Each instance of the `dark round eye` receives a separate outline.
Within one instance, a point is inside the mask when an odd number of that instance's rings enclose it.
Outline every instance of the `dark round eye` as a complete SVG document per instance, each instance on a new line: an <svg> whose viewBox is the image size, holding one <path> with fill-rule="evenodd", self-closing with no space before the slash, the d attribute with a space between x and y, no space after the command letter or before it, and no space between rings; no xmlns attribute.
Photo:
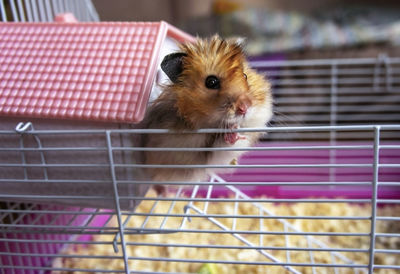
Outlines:
<svg viewBox="0 0 400 274"><path fill-rule="evenodd" d="M247 80L247 74L243 73L245 79Z"/></svg>
<svg viewBox="0 0 400 274"><path fill-rule="evenodd" d="M219 89L220 87L220 82L219 78L215 77L217 76L211 75L207 77L205 81L205 86L209 89Z"/></svg>

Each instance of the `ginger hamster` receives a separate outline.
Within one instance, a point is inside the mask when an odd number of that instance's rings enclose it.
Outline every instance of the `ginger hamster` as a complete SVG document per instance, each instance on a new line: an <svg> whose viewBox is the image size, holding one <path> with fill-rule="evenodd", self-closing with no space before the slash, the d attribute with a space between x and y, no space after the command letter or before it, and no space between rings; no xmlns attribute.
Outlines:
<svg viewBox="0 0 400 274"><path fill-rule="evenodd" d="M149 107L144 119L140 125L142 128L155 129L170 129L172 134L143 134L142 145L146 147L181 148L248 147L254 145L262 133L219 133L205 134L181 133L185 131L206 128L228 129L265 127L272 115L272 97L270 91L270 85L264 77L249 67L241 45L235 42L222 39L218 36L214 36L208 39L199 39L194 43L180 44L180 51L166 56L160 66L172 82L163 88L163 92ZM144 155L145 164L202 165L211 164L228 165L244 152L240 151L187 151L183 152L159 151L146 151ZM207 168L152 168L147 170L154 181L199 181L207 178Z"/></svg>

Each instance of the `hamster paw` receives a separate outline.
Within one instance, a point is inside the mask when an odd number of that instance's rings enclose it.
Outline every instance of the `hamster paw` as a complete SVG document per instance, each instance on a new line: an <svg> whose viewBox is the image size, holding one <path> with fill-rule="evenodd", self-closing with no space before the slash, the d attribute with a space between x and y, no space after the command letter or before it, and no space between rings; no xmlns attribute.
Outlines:
<svg viewBox="0 0 400 274"><path fill-rule="evenodd" d="M233 145L239 140L245 140L247 139L246 136L239 134L241 133L235 132L228 132L224 134L224 139L227 144ZM239 127L239 126L235 124L236 125L231 125L230 129L238 129Z"/></svg>
<svg viewBox="0 0 400 274"><path fill-rule="evenodd" d="M241 135L236 132L233 132L229 133L225 133L224 135L224 139L227 144L233 145L239 140L245 140L246 138L245 136Z"/></svg>

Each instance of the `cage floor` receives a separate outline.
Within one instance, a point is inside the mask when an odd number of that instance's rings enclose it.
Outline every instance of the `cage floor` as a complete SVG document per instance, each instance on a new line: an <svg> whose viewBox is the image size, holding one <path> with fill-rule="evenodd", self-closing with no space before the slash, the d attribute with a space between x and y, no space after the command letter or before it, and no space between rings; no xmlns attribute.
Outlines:
<svg viewBox="0 0 400 274"><path fill-rule="evenodd" d="M269 202L267 197L249 198L235 187L227 186L229 196L206 201L196 185L190 192L180 191L162 198L158 197L151 191L135 212L123 212L125 245L128 255L128 263L131 271L147 273L160 272L196 273L206 264L211 264L222 273L367 273L369 254L371 220L371 204L332 200L328 203L322 199L318 202L275 203ZM61 273L71 273L70 270L93 272L95 268L101 271L124 272L124 262L121 249L115 251L114 246L121 244L119 235L106 233L93 235L90 239L85 236L77 237L83 242L69 245L53 263L53 267L59 267ZM398 269L386 269L385 266L394 265L400 260L400 239L398 235L400 228L396 222L400 216L400 205L379 207L376 225L376 249L374 259L376 266L375 273L398 273ZM106 228L115 229L119 226L114 215L92 218L90 227L96 227L96 223L106 224ZM213 189L211 185L207 191L206 197L211 197ZM184 199L199 199L195 202Z"/></svg>
<svg viewBox="0 0 400 274"><path fill-rule="evenodd" d="M188 208L186 202L161 201L145 201L138 208L137 215L129 220L125 227L125 232L158 227L174 230L178 228L182 231L166 235L154 234L126 234L125 238L129 260L130 269L136 271L197 273L204 264L213 264L222 273L293 273L355 273L367 273L370 223L368 219L370 207L364 204L351 205L347 203L322 203L312 204L308 203L282 204L260 203L262 210L249 201L236 204L232 202L221 203L216 201L211 203L195 202ZM56 260L53 265L69 269L96 269L125 271L121 251L114 253L112 244L115 239L113 235L96 235L89 244L72 245L62 254L69 257ZM374 262L379 265L395 264L399 259L399 254L384 254L376 251ZM400 240L384 237L377 240L376 246L378 250L390 249L399 250ZM389 222L377 222L377 233L391 233L400 231ZM400 213L400 206L379 208L379 216L392 216ZM377 269L375 273L399 273L395 270ZM287 264L293 266L288 270L278 264ZM115 227L117 219L113 218L109 224ZM317 219L323 215L330 219ZM155 197L153 192L147 197ZM317 235L300 234L304 232ZM147 218L149 211L153 215ZM182 216L185 210L188 215ZM69 273L67 270L60 273Z"/></svg>

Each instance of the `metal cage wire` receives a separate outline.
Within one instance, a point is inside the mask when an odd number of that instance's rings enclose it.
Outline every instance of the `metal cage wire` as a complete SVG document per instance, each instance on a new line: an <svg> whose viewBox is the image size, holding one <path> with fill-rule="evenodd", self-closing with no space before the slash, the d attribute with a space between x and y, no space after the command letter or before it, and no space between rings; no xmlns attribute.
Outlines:
<svg viewBox="0 0 400 274"><path fill-rule="evenodd" d="M90 0L0 0L0 17L2 22L52 22L57 14L69 12L73 13L78 20L82 22L93 21L99 21L99 17L95 8Z"/></svg>
<svg viewBox="0 0 400 274"><path fill-rule="evenodd" d="M5 200L0 210L1 228L0 249L2 273L38 273L48 271L74 271L116 273L163 273L148 265L190 265L186 272L194 272L204 264L215 264L222 268L230 266L255 267L261 273L268 271L296 273L318 273L325 270L334 273L372 273L382 271L400 272L399 248L400 234L398 213L400 178L399 109L399 58L381 57L375 59L315 60L272 62L252 62L253 67L265 72L272 84L278 113L273 127L253 129L240 129L235 131L260 131L268 133L259 146L239 149L247 151L249 156L235 165L217 165L161 166L165 168L198 168L235 169L234 176L211 174L210 181L193 183L183 182L154 182L129 178L126 174L134 171L158 166L126 161L134 152L146 150L190 151L194 148L144 148L123 146L118 140L140 134L169 134L166 130L105 129L101 130L36 130L31 123L20 123L15 130L0 130L0 137L3 141L13 137L13 146L0 146L0 184L11 183L24 190L33 183L49 183L57 188L66 185L89 189L83 195L76 192L48 194L0 192L1 200ZM324 208L341 204L349 211L351 215L320 212L315 215L274 212L279 204L289 206L300 204ZM124 186L168 184L176 191L166 196L141 196L127 195ZM50 142L63 136L83 140L93 138L103 141L92 145L85 142L73 147ZM112 208L104 209L78 205L88 201L110 201ZM238 252L238 257L209 257L201 255L204 250L212 254ZM326 231L321 223L336 222L339 231ZM127 201L142 201L135 211L126 208ZM352 224L365 224L368 230L345 230ZM98 193L91 191L104 185L108 185L108 192ZM307 230L309 223L321 224L321 230ZM197 134L204 134L219 131L214 129L202 129ZM360 204L364 205L366 212L351 211ZM150 254L143 250L160 249L165 253ZM77 205L52 205L73 200ZM199 148L199 150L230 150L230 148ZM284 244L275 244L271 240L280 238ZM229 237L226 242L220 243L215 239ZM96 253L77 252L94 248ZM70 177L71 169L78 173L78 177ZM99 177L86 177L87 173L100 174ZM78 155L73 162L67 161L72 155ZM384 215L380 210L394 208ZM337 245L347 241L352 244L348 246ZM329 259L321 259L322 254L328 254ZM353 195L354 190L365 195ZM353 246L353 239L361 244ZM103 260L108 266L99 266ZM148 267L140 268L142 262ZM86 156L91 161L82 161ZM386 261L382 257L393 258Z"/></svg>

